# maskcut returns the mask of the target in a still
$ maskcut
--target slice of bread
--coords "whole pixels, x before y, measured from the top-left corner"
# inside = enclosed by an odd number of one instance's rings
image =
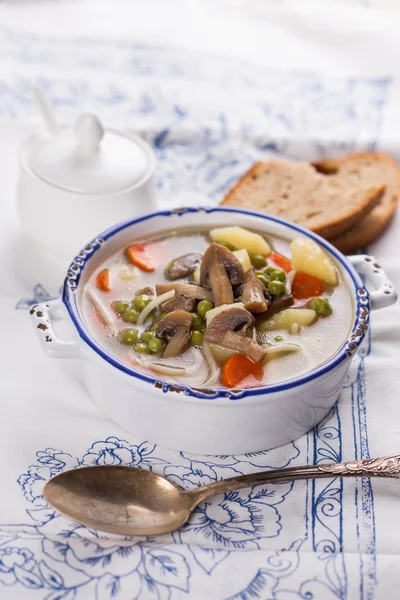
[[[236,184],[227,194],[221,204],[231,206],[240,206],[291,220],[327,238],[336,237],[345,232],[378,205],[385,190],[385,182],[370,177],[366,183],[349,169],[343,171],[332,163],[330,170],[327,161],[323,168],[306,163],[293,163],[281,161],[257,162]]]
[[[323,161],[315,165],[320,172],[330,172],[335,171],[345,177],[351,179],[354,183],[358,180],[368,185],[385,184],[385,192],[379,205],[361,219],[346,232],[336,237],[332,237],[328,240],[344,253],[350,253],[360,249],[371,243],[385,230],[394,214],[400,195],[400,172],[396,164],[389,156],[379,153],[370,153],[366,152],[344,157],[336,160]]]

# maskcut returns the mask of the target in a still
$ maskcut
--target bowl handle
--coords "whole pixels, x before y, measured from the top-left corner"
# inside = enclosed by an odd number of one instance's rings
[[[30,313],[34,319],[37,332],[43,348],[48,355],[53,358],[80,358],[83,354],[80,346],[75,340],[65,341],[60,339],[56,334],[52,325],[56,322],[68,321],[65,308],[60,297],[56,299],[35,305],[30,309]]]
[[[371,310],[387,307],[395,303],[397,299],[397,293],[381,266],[373,256],[361,254],[359,255],[349,256],[347,257],[351,264],[354,266],[358,273],[366,275],[368,279],[376,289],[369,292],[370,296]]]

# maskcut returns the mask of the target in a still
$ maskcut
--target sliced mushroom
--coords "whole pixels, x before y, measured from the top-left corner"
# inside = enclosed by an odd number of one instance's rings
[[[160,320],[157,326],[156,335],[165,341],[167,344],[163,354],[163,358],[172,358],[180,355],[186,350],[190,337],[190,330],[194,315],[182,310],[175,310]]]
[[[248,329],[254,326],[255,321],[251,313],[242,308],[228,308],[215,316],[210,323],[204,336],[205,343],[213,343],[226,348],[245,354],[253,360],[258,362],[264,357],[265,351],[258,343],[246,335]]]
[[[259,279],[255,276],[254,269],[249,269],[244,276],[244,280],[242,285],[241,300],[247,310],[253,313],[260,313],[268,311],[269,303],[265,296],[265,288]]]
[[[143,294],[151,296],[154,295],[154,290],[152,287],[148,286],[147,286],[140,289],[139,289],[135,292],[135,296],[138,296]]]
[[[184,296],[188,298],[194,298],[200,300],[204,299],[212,301],[213,299],[212,293],[209,290],[202,286],[190,283],[173,283],[169,284],[156,284],[156,291],[158,296],[168,291],[175,290],[176,295],[180,295]]]
[[[231,332],[227,332],[220,340],[219,344],[229,349],[234,350],[241,354],[244,354],[256,362],[260,362],[263,358],[265,354],[265,350],[254,340],[246,336],[242,336],[238,334]]]
[[[283,295],[274,298],[268,309],[267,313],[268,314],[264,315],[269,317],[279,312],[284,309],[289,307],[293,305],[294,299],[292,295],[283,294]]]
[[[238,301],[241,297],[243,289],[243,283],[233,287],[233,292],[235,301]]]
[[[190,312],[194,310],[196,302],[196,299],[192,297],[188,298],[180,295],[175,295],[175,297],[168,301],[162,304],[161,307],[163,312],[170,312],[174,311],[179,310]]]
[[[205,317],[207,328],[211,322],[217,315],[226,310],[229,310],[241,308],[244,309],[244,305],[240,302],[236,302],[233,304],[228,304],[219,306],[208,311],[207,312]]]
[[[161,295],[171,290],[175,290],[175,297],[162,305],[162,309],[166,312],[177,310],[184,310],[189,312],[193,310],[197,299],[198,300],[204,299],[212,301],[213,299],[212,293],[207,289],[196,284],[184,283],[173,283],[169,284],[157,284],[156,289],[157,295]]]
[[[232,286],[238,285],[243,282],[244,272],[241,263],[233,253],[223,246],[217,243],[212,243],[208,248],[203,256],[200,269],[200,284],[205,287],[212,290],[213,297],[215,306],[219,306],[222,304],[230,304],[234,302],[234,296]]]
[[[243,308],[227,307],[226,309],[216,314],[209,324],[205,336],[206,342],[218,343],[222,336],[228,331],[239,333],[244,336],[249,328],[254,326],[255,321],[251,313]]]
[[[170,262],[165,269],[165,278],[172,281],[180,278],[187,277],[196,270],[196,269],[200,264],[202,257],[202,255],[198,253],[191,253],[179,257]]]

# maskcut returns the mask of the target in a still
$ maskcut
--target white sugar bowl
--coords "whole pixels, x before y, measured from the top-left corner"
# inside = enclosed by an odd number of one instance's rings
[[[152,182],[155,165],[155,158],[151,147],[138,136],[104,128],[97,117],[91,114],[84,114],[77,121],[74,127],[63,127],[49,133],[34,134],[25,140],[20,151],[20,174],[17,192],[17,210],[22,225],[31,238],[55,255],[69,258],[100,231],[117,222],[153,211],[157,208]]]

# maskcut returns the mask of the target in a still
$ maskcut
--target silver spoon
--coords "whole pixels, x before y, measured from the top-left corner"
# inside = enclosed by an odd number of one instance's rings
[[[183,491],[163,477],[152,472],[133,467],[121,466],[104,466],[84,467],[62,473],[56,476],[47,483],[44,489],[44,496],[48,503],[70,519],[93,528],[117,534],[128,535],[156,535],[174,531],[186,523],[195,507],[201,502],[211,497],[228,491],[262,484],[295,480],[340,477],[400,477],[400,455],[351,462],[292,467],[243,475],[219,481],[188,491]]]

